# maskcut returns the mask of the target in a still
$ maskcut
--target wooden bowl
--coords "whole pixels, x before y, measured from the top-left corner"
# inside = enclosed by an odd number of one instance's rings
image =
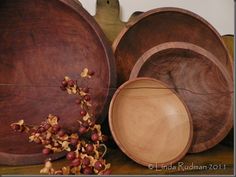
[[[174,89],[182,98],[188,107],[193,120],[193,129],[194,131],[192,145],[189,152],[200,152],[208,149],[216,145],[225,137],[232,127],[233,121],[232,117],[233,97],[233,82],[225,67],[219,62],[214,55],[202,48],[193,44],[182,42],[167,42],[169,43],[164,43],[152,48],[143,54],[134,66],[129,79],[133,79],[137,77],[151,77],[159,80],[167,84],[169,88]]]
[[[95,21],[79,4],[72,0],[1,0],[0,5],[0,85],[0,118],[1,122],[0,127],[0,164],[17,165],[34,164],[43,162],[46,157],[40,154],[42,146],[29,143],[27,137],[13,132],[10,128],[10,124],[16,120],[23,119],[30,124],[38,124],[45,119],[51,113],[60,117],[63,127],[74,132],[78,127],[76,120],[81,118],[79,114],[80,110],[79,106],[75,104],[76,97],[61,91],[59,87],[63,78],[67,76],[77,80],[80,85],[89,87],[93,102],[92,102],[95,115],[98,122],[102,121],[108,110],[108,106],[111,95],[111,88],[114,88],[116,79],[114,57],[111,49],[103,33]],[[93,78],[85,80],[80,78],[80,73],[85,67],[95,72]]]
[[[232,60],[231,63],[228,63],[231,64],[232,62],[232,64],[234,68],[234,35],[226,35],[222,36],[224,42],[227,47],[227,48],[229,52],[232,57],[231,58]],[[226,145],[233,146],[234,144],[234,128],[231,129],[231,130],[222,142],[222,143]]]
[[[133,67],[136,62],[142,55],[145,52],[151,48],[162,43],[169,42],[187,42],[192,43],[201,47],[215,55],[218,60],[225,66],[229,69],[231,75],[233,75],[232,64],[228,65],[231,57],[228,53],[224,43],[219,34],[208,22],[196,14],[189,11],[177,8],[159,8],[146,12],[138,16],[129,22],[123,29],[120,33],[115,40],[113,44],[113,51],[115,55],[116,59],[116,64],[118,72],[118,85],[120,85],[124,82],[128,80],[131,71]]]
[[[124,153],[136,162],[145,166],[155,166],[160,167],[173,164],[180,160],[187,152],[190,146],[192,139],[192,121],[188,109],[184,103],[176,94],[174,90],[170,89],[162,82],[151,78],[140,78],[128,81],[118,88],[112,99],[109,110],[109,125],[114,139],[117,144]]]
[[[222,38],[231,56],[231,60],[232,58],[231,62],[234,67],[234,35],[225,35],[223,36],[222,37]]]

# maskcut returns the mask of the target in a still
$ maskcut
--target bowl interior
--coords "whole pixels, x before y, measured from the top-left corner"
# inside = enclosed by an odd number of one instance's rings
[[[197,46],[186,43],[167,43],[155,47],[146,52],[137,62],[132,70],[130,78],[141,77],[149,77],[157,79],[168,85],[168,88],[173,89],[180,95],[188,107],[192,117],[194,126],[194,133],[192,145],[189,152],[199,152],[211,148],[222,140],[227,134],[232,126],[232,101],[233,97],[232,86],[232,81],[227,71],[226,70],[211,53]]]
[[[167,88],[162,82],[147,78],[142,78],[137,80],[129,81],[120,87],[113,98],[110,109],[109,121],[113,136],[116,142],[123,151],[125,153],[132,159],[145,166],[157,164],[158,166],[171,164],[182,158],[188,150],[190,144],[192,139],[192,128],[190,115],[186,107],[176,94],[172,90]]]

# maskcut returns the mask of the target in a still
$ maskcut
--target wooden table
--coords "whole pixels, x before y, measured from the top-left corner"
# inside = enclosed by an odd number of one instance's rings
[[[152,170],[147,167],[142,166],[134,162],[130,159],[117,148],[109,149],[106,157],[107,161],[111,163],[112,167],[112,174],[117,175],[128,175],[167,174],[193,174],[195,175],[200,174],[211,175],[209,174],[226,175],[233,175],[234,169],[233,148],[222,145],[219,145],[208,151],[196,154],[189,154],[178,164],[159,170],[154,167]],[[39,175],[39,172],[43,165],[35,165],[31,166],[0,166],[0,174],[3,175],[13,175],[11,174],[18,175],[22,174],[29,175]],[[64,158],[53,162],[53,166],[59,168],[67,164],[67,160]],[[205,170],[205,169],[207,165],[211,169]],[[212,169],[214,164],[214,168],[219,168],[217,169]],[[194,169],[191,169],[193,166],[194,165]]]

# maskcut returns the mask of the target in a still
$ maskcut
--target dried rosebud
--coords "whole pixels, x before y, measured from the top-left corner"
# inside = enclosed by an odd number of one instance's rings
[[[42,133],[46,131],[47,130],[43,127],[39,127],[37,131],[38,133]]]
[[[47,124],[44,125],[45,130],[48,130],[51,126],[51,125],[47,123]]]
[[[76,153],[74,152],[68,152],[66,157],[67,159],[67,160],[71,161],[75,159],[76,157]]]
[[[108,136],[104,135],[102,135],[102,140],[103,142],[107,142],[108,140]]]
[[[99,135],[97,133],[93,133],[91,136],[91,140],[95,142],[99,140]]]
[[[90,71],[89,70],[88,75],[92,76],[96,73],[94,71]]]
[[[90,88],[86,87],[81,90],[85,93],[89,93],[89,89]]]
[[[86,133],[87,129],[86,127],[82,126],[80,126],[79,129],[79,133],[82,134]]]
[[[81,110],[80,113],[81,116],[84,116],[88,113],[84,110]]]
[[[78,139],[74,138],[71,138],[70,140],[70,144],[76,146],[78,143]]]
[[[90,101],[91,99],[91,97],[89,95],[85,95],[84,98],[85,101]]]
[[[98,161],[95,162],[94,167],[97,171],[100,171],[104,169],[105,167],[105,166],[102,162],[98,160]]]
[[[66,80],[63,80],[61,84],[63,87],[67,87],[68,83]]]
[[[86,147],[86,152],[89,154],[93,152],[94,150],[94,146],[92,144],[88,144]]]
[[[18,131],[19,131],[21,127],[19,126],[21,125],[16,124],[12,124],[11,127],[13,130]]]
[[[84,121],[82,124],[82,126],[84,126],[86,128],[90,127],[89,126],[89,125],[88,121]]]
[[[82,164],[85,166],[88,166],[90,163],[90,159],[88,157],[84,157],[82,160]]]
[[[58,136],[62,137],[66,135],[64,134],[66,134],[64,130],[60,130],[58,133]]]
[[[52,128],[53,132],[55,132],[55,133],[59,131],[61,128],[58,124],[55,124]]]
[[[73,87],[75,83],[73,80],[69,80],[68,82],[68,86]]]
[[[75,167],[79,166],[81,163],[81,159],[79,158],[77,158],[73,160],[70,164],[70,166]]]
[[[51,153],[51,149],[45,148],[42,150],[42,153],[45,155],[49,155]]]

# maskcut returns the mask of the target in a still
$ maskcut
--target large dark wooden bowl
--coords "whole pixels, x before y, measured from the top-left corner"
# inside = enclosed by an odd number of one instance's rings
[[[11,131],[10,124],[16,120],[23,119],[30,124],[38,124],[45,119],[51,113],[59,116],[64,127],[72,131],[76,131],[77,125],[76,120],[80,118],[79,114],[80,108],[75,103],[76,97],[67,94],[61,91],[59,87],[62,79],[66,76],[76,79],[80,85],[89,87],[92,98],[93,107],[97,121],[102,121],[107,110],[109,101],[111,94],[110,90],[115,86],[115,63],[111,48],[108,44],[103,33],[94,20],[79,4],[72,0],[1,0],[0,3],[0,92],[0,164],[17,165],[42,163],[46,157],[40,154],[42,146],[29,143],[27,137]],[[80,78],[81,71],[86,67],[95,72],[94,78],[84,81]]]
[[[192,43],[201,47],[215,55],[220,62],[229,69],[229,70],[232,75],[232,62],[229,66],[228,64],[230,61],[230,56],[228,53],[219,33],[205,20],[196,14],[189,11],[177,8],[158,8],[141,14],[129,22],[123,29],[115,40],[113,44],[113,50],[116,58],[116,62],[118,73],[118,85],[120,85],[128,79],[131,71],[134,65],[138,59],[142,54],[151,48],[159,44],[167,42],[187,42]]]
[[[193,122],[193,131],[194,129],[193,140],[189,152],[201,152],[213,147],[221,141],[228,133],[232,127],[233,121],[232,117],[233,99],[233,82],[231,77],[225,68],[214,55],[202,48],[193,44],[182,42],[167,42],[169,43],[164,43],[152,48],[143,54],[135,64],[130,76],[131,79],[138,77],[149,77],[157,79],[165,83],[179,94],[185,102],[189,109]],[[170,108],[170,114],[172,112]]]

